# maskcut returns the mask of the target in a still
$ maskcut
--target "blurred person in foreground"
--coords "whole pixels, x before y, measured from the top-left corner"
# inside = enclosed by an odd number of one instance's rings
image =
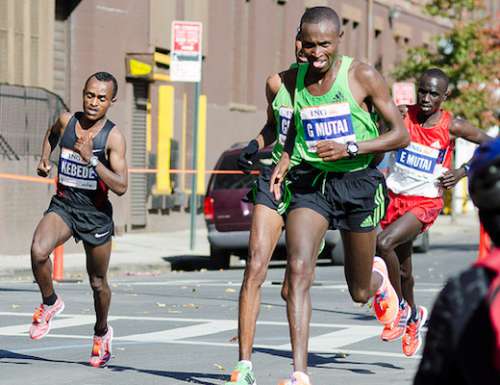
[[[451,384],[457,385],[468,384],[500,384],[500,137],[480,146],[476,151],[470,165],[469,176],[469,189],[472,200],[479,209],[480,220],[485,230],[491,238],[493,246],[488,256],[478,261],[472,266],[457,276],[450,279],[439,295],[432,311],[422,359],[414,381],[414,385]]]

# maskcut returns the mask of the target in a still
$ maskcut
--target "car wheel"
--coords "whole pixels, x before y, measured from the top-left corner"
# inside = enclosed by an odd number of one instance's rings
[[[429,235],[427,231],[417,236],[418,237],[414,240],[413,247],[413,251],[416,253],[426,253],[429,249],[430,246]]]
[[[215,248],[212,246],[210,246],[210,256],[214,267],[218,269],[228,269],[230,266],[230,259],[231,253],[228,251]]]
[[[333,247],[330,252],[331,256],[331,261],[333,265],[344,265],[344,249],[342,240],[340,239]]]

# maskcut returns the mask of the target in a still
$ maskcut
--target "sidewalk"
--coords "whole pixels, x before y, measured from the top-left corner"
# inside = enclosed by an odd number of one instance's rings
[[[160,233],[134,232],[113,238],[113,249],[110,264],[110,275],[120,274],[139,275],[155,274],[162,272],[170,271],[173,263],[179,263],[185,261],[185,265],[189,265],[189,260],[198,255],[196,265],[200,265],[200,260],[209,261],[209,245],[207,239],[207,232],[205,227],[198,227],[196,231],[196,247],[192,252],[189,247],[190,234],[188,230],[164,232]],[[466,214],[461,214],[452,219],[450,216],[440,216],[430,231],[430,253],[432,253],[432,247],[438,245],[442,246],[469,245],[472,250],[476,250],[479,238],[479,223],[476,211],[472,211]],[[30,256],[28,254],[15,256],[0,255],[0,279],[32,279],[30,263]],[[65,278],[85,278],[85,256],[83,252],[77,253],[64,253],[64,266]]]
[[[209,256],[209,246],[207,238],[207,231],[205,227],[196,229],[195,249],[190,251],[190,230],[174,231],[161,233],[133,232],[122,235],[113,238],[112,252],[109,270],[111,274],[132,274],[165,272],[171,270],[171,262],[165,258],[172,257],[169,259],[188,258],[194,256]],[[30,256],[28,254],[14,256],[0,255],[0,279],[25,279],[31,276]],[[85,278],[85,255],[83,251],[83,246],[80,246],[82,251],[77,253],[64,253],[64,266],[65,278]]]

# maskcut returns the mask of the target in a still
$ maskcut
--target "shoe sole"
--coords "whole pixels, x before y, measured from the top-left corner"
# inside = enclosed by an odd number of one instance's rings
[[[395,297],[397,298],[397,294],[391,283],[389,278],[388,273],[387,267],[384,260],[382,258],[378,257],[374,257],[374,260],[380,260],[381,262],[380,261],[381,268],[377,267],[372,270],[379,272],[382,276],[383,275],[386,280],[388,287],[389,292],[391,293],[390,296]],[[376,312],[375,311],[375,315],[377,319],[381,324],[386,325],[391,323],[396,319],[398,312],[397,310],[394,315],[390,320],[384,321],[380,320],[377,316]],[[373,306],[374,309],[374,303],[372,306]]]
[[[396,341],[400,339],[401,339],[404,334],[404,329],[403,329],[401,334],[399,336],[390,338],[384,337],[381,336],[381,340],[385,342],[391,342]]]
[[[56,312],[52,318],[48,323],[48,327],[46,332],[40,336],[34,337],[30,334],[30,338],[33,340],[39,340],[43,338],[50,332],[53,319],[57,316],[64,310],[65,306],[64,302],[63,301],[62,305],[61,309],[60,309]]]

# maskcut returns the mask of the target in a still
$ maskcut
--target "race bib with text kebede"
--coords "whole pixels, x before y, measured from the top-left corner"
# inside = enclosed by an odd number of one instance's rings
[[[86,190],[97,190],[97,175],[94,169],[88,166],[88,163],[83,160],[79,154],[72,150],[67,148],[62,148],[61,153],[58,171],[58,180],[60,184],[70,187],[83,189]]]

